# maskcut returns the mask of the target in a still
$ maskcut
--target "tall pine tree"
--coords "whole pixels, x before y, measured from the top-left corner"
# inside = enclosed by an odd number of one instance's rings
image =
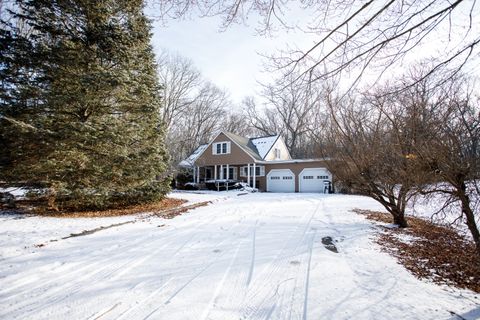
[[[159,119],[160,97],[153,52],[150,43],[150,23],[143,13],[143,0],[20,0],[8,20],[3,18],[0,40],[0,135],[3,151],[0,160],[0,180],[30,184],[40,184],[47,188],[52,207],[80,209],[104,208],[152,201],[162,198],[169,188],[165,175],[167,155],[164,146],[164,132]]]

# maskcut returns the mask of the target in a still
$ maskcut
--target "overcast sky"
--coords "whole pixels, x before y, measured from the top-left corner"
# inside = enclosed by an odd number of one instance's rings
[[[219,31],[221,23],[220,18],[201,18],[197,16],[189,20],[169,20],[167,27],[158,21],[154,20],[153,41],[154,49],[158,55],[163,47],[191,59],[196,67],[201,71],[202,75],[221,88],[228,90],[232,99],[236,103],[240,103],[244,97],[258,94],[259,87],[256,81],[267,82],[274,76],[263,71],[262,65],[266,60],[260,54],[273,54],[280,49],[286,49],[287,45],[291,47],[298,47],[305,50],[314,44],[315,36],[299,31],[286,33],[285,29],[272,37],[258,35],[255,31],[255,26],[232,25],[224,32]],[[406,66],[422,57],[433,56],[446,50],[449,44],[455,48],[455,34],[450,34],[449,25],[445,25],[445,30],[439,29],[436,34],[443,36],[438,38],[431,34],[423,45],[410,54],[402,63],[393,68],[384,76],[389,77],[404,73]],[[304,10],[290,7],[288,11],[287,17],[297,19],[288,21],[289,25],[304,25],[314,17]],[[480,71],[480,67],[478,63],[462,71],[475,75]],[[455,20],[464,16],[452,16],[457,25],[453,24],[455,30],[461,30],[461,25],[469,22]],[[480,25],[479,21],[474,22],[471,35],[476,35],[480,30]],[[252,21],[258,21],[253,16]],[[376,80],[376,76],[371,79]]]
[[[283,32],[273,37],[256,35],[254,26],[235,25],[231,26],[224,32],[219,31],[220,22],[219,18],[196,18],[191,20],[176,20],[168,22],[168,26],[163,26],[159,21],[154,21],[153,40],[154,48],[157,54],[164,48],[193,60],[195,66],[201,71],[202,75],[220,87],[228,90],[233,101],[239,104],[245,96],[254,95],[258,89],[257,81],[267,81],[273,76],[263,71],[264,58],[258,54],[272,54],[278,49],[285,49],[287,43],[291,46],[295,45],[303,47],[313,44],[313,37],[299,32]]]

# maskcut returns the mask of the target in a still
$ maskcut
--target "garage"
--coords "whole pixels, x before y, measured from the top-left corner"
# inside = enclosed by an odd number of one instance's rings
[[[331,182],[331,173],[325,168],[307,168],[303,169],[299,175],[299,191],[306,193],[328,193],[328,187]]]
[[[267,192],[295,192],[295,175],[291,170],[287,169],[272,169],[267,175]]]

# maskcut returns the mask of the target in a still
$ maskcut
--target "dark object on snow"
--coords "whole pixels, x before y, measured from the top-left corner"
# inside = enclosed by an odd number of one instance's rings
[[[335,253],[338,253],[338,251],[333,241],[332,237],[328,236],[322,238],[322,243],[326,249],[331,251]]]
[[[7,192],[0,192],[0,208],[5,209],[12,209],[16,208],[15,199],[15,198],[11,193]]]

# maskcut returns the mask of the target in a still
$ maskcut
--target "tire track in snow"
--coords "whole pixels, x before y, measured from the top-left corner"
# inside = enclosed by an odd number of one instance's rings
[[[57,275],[54,277],[50,277],[50,280],[39,282],[38,278],[30,282],[28,275],[21,273],[16,277],[23,277],[28,280],[24,281],[14,279],[6,279],[17,284],[18,285],[10,284],[0,291],[0,298],[6,301],[14,298],[19,294],[11,294],[12,291],[19,290],[21,295],[23,291],[27,291],[31,294],[37,289],[42,289],[42,294],[45,290],[45,285],[53,284],[69,278],[73,275],[79,274],[84,275],[86,270],[91,269],[97,270],[102,266],[109,263],[112,259],[119,256],[112,255],[112,253],[120,252],[122,255],[127,249],[130,252],[137,249],[139,245],[145,242],[152,235],[146,235],[133,242],[128,242],[123,246],[113,246],[107,251],[103,245],[98,250],[90,251],[89,254],[94,256],[91,258],[96,261],[91,264],[85,264],[79,268],[78,264],[81,262],[75,263],[71,263],[70,270],[63,270],[61,275]],[[177,230],[172,229],[167,235],[163,234],[162,237],[168,239],[173,232],[178,237]],[[79,251],[84,251],[83,247],[68,256],[75,258],[79,256]],[[215,218],[214,216],[207,222],[201,223],[196,229],[213,221]],[[72,245],[79,243],[83,243],[84,239],[72,240]],[[106,257],[99,260],[97,257]],[[54,252],[49,252],[49,254],[54,254]],[[32,287],[32,282],[36,284]],[[188,233],[186,230],[184,233]]]
[[[256,240],[256,231],[258,223],[258,218],[257,220],[254,227],[252,239],[252,246],[251,261],[248,275],[247,280],[246,286],[248,287],[251,281],[253,275],[255,260]]]
[[[115,261],[123,257],[127,257],[136,256],[130,253],[138,249],[138,245],[147,240],[147,242],[152,235],[147,235],[139,240],[120,248],[114,248],[117,252],[122,249],[118,255],[109,255],[102,261],[86,265],[80,270],[76,270],[73,275],[84,274],[81,278],[75,277],[75,282],[68,286],[58,286],[45,290],[45,283],[42,283],[37,286],[38,291],[37,296],[29,297],[30,301],[35,297],[40,296],[43,300],[48,299],[42,303],[36,300],[32,302],[23,300],[13,306],[13,310],[1,310],[8,313],[15,312],[31,307],[25,314],[31,314],[36,312],[40,309],[44,309],[46,304],[47,306],[56,304],[72,297],[77,293],[82,291],[84,282],[93,283],[103,281],[110,278],[120,270],[124,275],[135,268],[127,267],[131,264],[131,260],[127,260],[124,264],[116,264],[112,269],[111,260]],[[209,224],[216,218],[213,215],[211,220],[196,225],[193,231],[184,229],[184,234],[192,233],[192,236],[174,253],[175,255],[195,237],[196,232],[199,228]],[[165,248],[169,247],[173,241],[169,243],[165,243],[160,247],[141,261],[137,266],[144,263],[157,253]],[[65,281],[71,278],[73,273],[65,273],[59,278],[63,278]],[[47,282],[54,283],[58,283],[59,279],[58,277]],[[95,271],[85,274],[84,271],[92,268]],[[65,291],[69,293],[66,296],[64,293]],[[32,292],[30,288],[29,293],[31,295]],[[128,247],[128,251],[123,250]],[[48,291],[48,295],[44,294]],[[13,295],[11,298],[15,298]],[[128,271],[123,270],[128,269]]]
[[[304,298],[304,302],[303,315],[302,319],[305,320],[307,319],[308,305],[308,295],[310,284],[310,276],[311,264],[313,249],[313,245],[316,235],[316,229],[313,233],[309,242],[309,251],[307,268],[306,273],[305,289]]]
[[[207,270],[213,266],[222,256],[226,254],[227,250],[224,250],[221,255],[215,253],[213,261],[209,263],[193,276],[191,276],[179,286],[175,284],[174,280],[181,281],[183,276],[177,274],[168,279],[162,287],[163,294],[160,290],[157,290],[139,303],[133,306],[127,306],[127,311],[131,318],[138,318],[147,319],[157,312],[170,304],[177,296],[179,294],[187,288]],[[209,252],[217,252],[218,248],[231,247],[231,245],[235,239],[230,239],[228,237],[217,243],[214,247],[209,248]],[[234,233],[243,229],[242,220],[241,218],[237,225],[225,230],[225,233]],[[150,312],[145,316],[141,316],[138,312],[131,315],[132,311],[141,308],[140,313],[141,313],[150,309]],[[158,307],[153,306],[153,311],[150,307],[152,304],[154,298],[157,305],[158,301],[163,299],[164,301]],[[192,237],[198,236],[196,232],[192,232]],[[208,234],[204,236],[208,239],[209,235]],[[238,209],[233,212],[234,215],[238,210]],[[157,268],[162,269],[161,265]],[[121,318],[124,317],[122,312]],[[240,236],[241,239],[244,236]],[[169,294],[168,291],[172,291]],[[126,297],[125,300],[129,300]],[[121,316],[117,316],[116,319]]]
[[[229,275],[233,265],[237,257],[240,248],[242,244],[241,240],[237,246],[237,247],[233,256],[230,261],[229,265],[225,271],[221,280],[217,286],[213,295],[207,307],[204,311],[200,319],[205,320],[206,320],[212,308],[214,307],[218,297],[223,287],[227,277]]]
[[[197,224],[193,230],[184,230],[183,235],[191,234],[183,244],[181,244],[178,248],[174,249],[174,252],[170,254],[166,254],[170,259],[176,256],[181,253],[184,248],[193,241],[194,238],[198,237],[199,233],[198,230],[214,221],[214,217],[208,221],[201,224]],[[148,255],[147,258],[142,259],[142,263],[137,264],[136,268],[154,256],[165,248],[171,248],[170,243],[165,244],[156,250],[155,249],[155,253]],[[174,279],[171,278],[166,280],[164,284],[160,287],[163,289]],[[145,301],[147,301],[160,291],[158,288],[154,293],[149,295]],[[135,297],[143,291],[139,289],[134,293],[129,293]],[[122,299],[128,310],[131,309],[129,305],[125,303],[127,299]],[[106,279],[109,281],[115,280],[120,277],[116,276],[111,279]],[[132,290],[136,291],[135,290],[139,284],[134,286]],[[128,271],[136,269],[134,267],[130,267]],[[125,296],[124,292],[120,296]],[[233,213],[237,212],[233,209]],[[175,243],[173,240],[171,243]],[[124,274],[128,272],[123,272]],[[97,307],[96,305],[93,307]]]
[[[278,293],[280,289],[280,284],[284,284],[286,281],[279,281],[288,275],[278,273],[282,268],[290,270],[289,274],[293,274],[293,276],[288,278],[294,279],[298,276],[298,272],[293,272],[292,269],[296,270],[299,266],[293,267],[288,263],[289,258],[297,255],[301,253],[300,248],[305,245],[308,234],[312,221],[316,214],[322,202],[319,202],[315,207],[309,217],[305,220],[307,214],[305,214],[302,220],[290,234],[283,247],[266,269],[261,272],[254,280],[252,284],[252,288],[248,290],[240,309],[242,314],[241,319],[261,318],[265,317],[265,310],[269,310],[269,304],[275,304],[278,310]],[[291,248],[290,244],[295,241],[295,245]],[[277,299],[273,299],[276,295]]]
[[[131,261],[128,261],[122,264],[115,264],[113,270],[111,265],[105,265],[93,274],[88,274],[82,277],[75,279],[75,282],[68,286],[58,286],[47,291],[48,293],[41,296],[41,299],[37,300],[32,300],[31,298],[23,304],[18,303],[13,310],[9,310],[6,314],[7,316],[9,312],[19,313],[20,310],[23,316],[33,315],[40,311],[59,304],[66,300],[70,300],[78,293],[83,291],[92,283],[98,283],[102,281],[128,265]]]
[[[255,246],[253,236],[260,224],[262,218],[269,209],[260,212],[252,211],[249,206],[242,209],[242,212],[248,212],[245,216],[245,223],[246,237],[241,240],[242,241],[236,261],[232,265],[231,270],[228,276],[228,280],[217,295],[214,306],[210,311],[208,315],[208,319],[238,319],[238,314],[234,311],[238,303],[238,299],[243,296],[247,289],[248,276],[253,274],[252,262],[255,263],[255,256],[252,250]]]

